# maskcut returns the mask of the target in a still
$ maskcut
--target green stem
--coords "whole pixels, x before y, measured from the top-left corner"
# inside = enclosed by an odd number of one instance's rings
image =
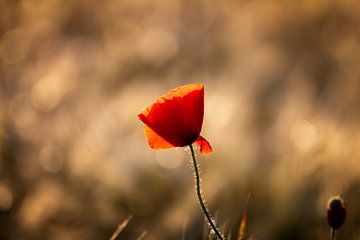
[[[332,227],[331,229],[331,238],[332,240],[336,240],[335,231]]]
[[[196,191],[199,202],[202,209],[211,227],[216,234],[217,236],[220,240],[224,240],[224,238],[220,233],[216,226],[215,225],[210,215],[202,197],[201,192],[200,181],[200,177],[198,167],[195,156],[194,150],[191,144],[189,146],[190,148],[193,162],[196,180]]]

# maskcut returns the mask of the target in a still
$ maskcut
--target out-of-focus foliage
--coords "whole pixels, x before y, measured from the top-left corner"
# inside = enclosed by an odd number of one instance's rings
[[[135,116],[144,106],[169,89],[189,82],[203,82],[205,86],[205,116],[203,133],[214,147],[214,153],[205,157],[198,156],[202,171],[204,195],[213,214],[227,235],[237,236],[243,205],[248,193],[252,194],[248,207],[247,234],[255,239],[325,239],[330,235],[325,216],[327,199],[340,193],[346,201],[349,216],[338,235],[339,239],[355,239],[359,236],[360,198],[359,158],[360,140],[360,45],[360,3],[355,0],[312,0],[290,1],[266,0],[242,1],[160,1],[131,0],[122,1],[0,0],[0,239],[90,239],[108,239],[120,223],[129,216],[134,216],[120,236],[125,239],[206,239],[208,233],[194,193],[192,174],[188,166],[189,153],[182,150],[156,151],[148,149],[141,125]]]

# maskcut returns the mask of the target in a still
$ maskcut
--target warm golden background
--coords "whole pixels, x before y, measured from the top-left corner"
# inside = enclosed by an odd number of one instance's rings
[[[339,239],[356,240],[360,234],[360,177],[360,3],[356,0],[306,0],[298,1],[260,0],[246,1],[184,0],[180,1],[112,0],[97,1],[81,0],[0,0],[0,239],[96,240],[109,238],[117,225],[129,216],[133,217],[119,239],[205,239],[209,236],[195,196],[192,173],[189,167],[189,152],[182,149],[154,151],[147,146],[141,122],[135,117],[139,111],[169,89],[186,83],[201,82],[205,84],[205,114],[203,134],[214,147],[213,155],[198,156],[202,169],[203,191],[210,208],[224,232],[235,237],[247,195],[251,192],[248,210],[248,237],[262,240],[329,239],[329,230],[325,217],[327,199],[340,193],[345,199],[350,214],[339,234]]]

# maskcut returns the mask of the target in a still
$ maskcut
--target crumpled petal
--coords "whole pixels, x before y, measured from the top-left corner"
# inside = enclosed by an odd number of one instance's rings
[[[211,146],[207,140],[205,138],[200,135],[196,140],[194,143],[200,147],[200,152],[203,154],[208,154],[212,152],[213,151]]]

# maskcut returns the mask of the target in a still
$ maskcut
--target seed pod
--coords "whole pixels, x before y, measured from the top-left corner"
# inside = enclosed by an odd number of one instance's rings
[[[329,199],[328,203],[327,212],[327,218],[328,222],[331,227],[331,228],[335,230],[340,228],[343,224],[344,223],[346,218],[347,212],[346,208],[344,207],[344,203],[343,199],[339,196],[337,196]]]

